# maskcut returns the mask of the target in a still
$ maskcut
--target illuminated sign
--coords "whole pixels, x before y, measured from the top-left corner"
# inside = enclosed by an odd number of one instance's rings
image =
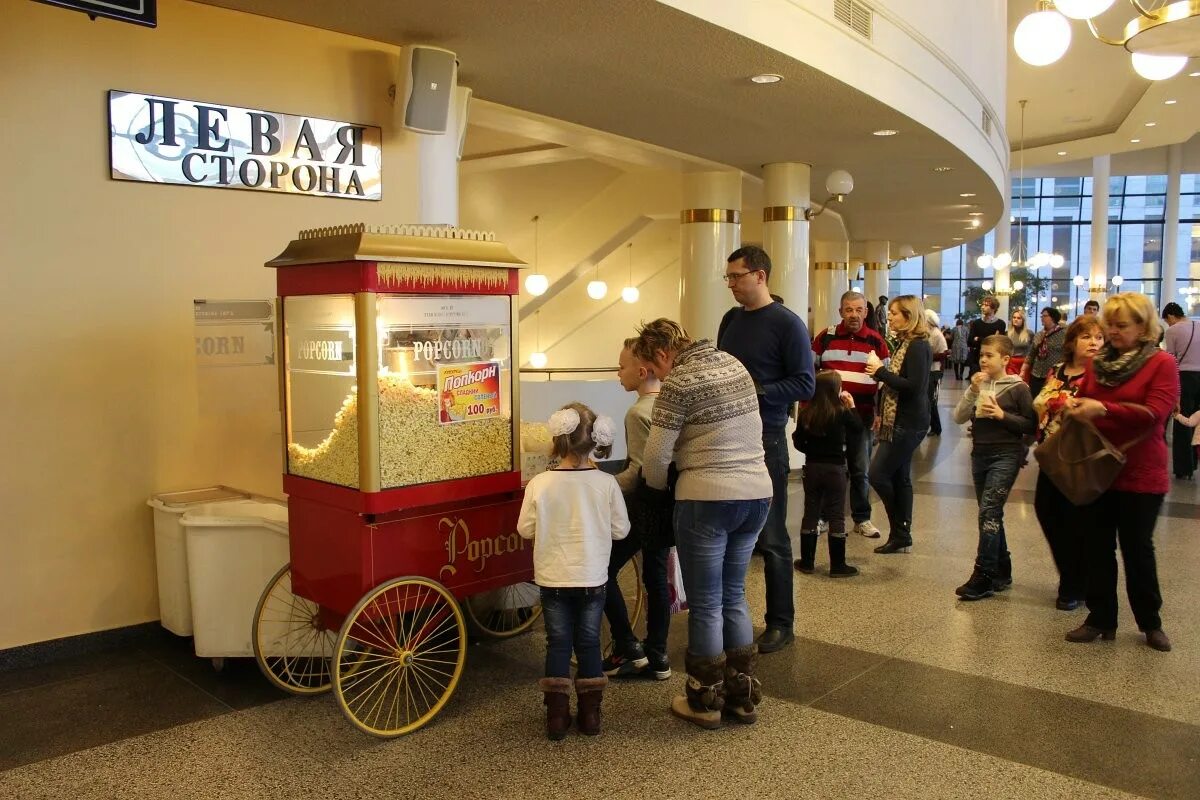
[[[174,98],[115,91],[109,91],[110,162],[113,179],[326,196],[363,200],[381,200],[381,128]]]

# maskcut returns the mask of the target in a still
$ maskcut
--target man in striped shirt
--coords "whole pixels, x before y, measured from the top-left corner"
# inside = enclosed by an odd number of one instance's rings
[[[889,350],[881,334],[866,325],[867,303],[864,295],[854,290],[842,294],[840,302],[841,323],[817,334],[813,342],[813,353],[819,369],[836,369],[841,376],[843,389],[853,396],[856,410],[864,420],[863,434],[847,438],[847,455],[851,512],[856,532],[869,538],[879,538],[880,533],[870,520],[871,512],[867,474],[870,461],[872,430],[875,408],[875,397],[878,385],[866,372],[868,354],[872,352],[881,360],[889,359]]]

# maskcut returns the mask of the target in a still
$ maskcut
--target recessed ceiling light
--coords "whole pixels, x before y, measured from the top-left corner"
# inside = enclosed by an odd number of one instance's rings
[[[953,241],[962,241],[964,240],[963,237],[953,237]]]
[[[969,212],[969,216],[982,216],[983,212],[977,211],[971,211],[973,212]]]
[[[777,74],[765,73],[752,76],[749,80],[756,84],[771,84],[779,82],[783,80],[783,76]]]
[[[978,219],[972,219],[970,222],[970,228],[977,228],[981,225],[981,221]]]
[[[1068,154],[1067,151],[1057,151],[1057,155],[1060,156],[1064,156]]]
[[[1166,105],[1173,105],[1177,103],[1177,100],[1173,99],[1169,99],[1164,101],[1165,106]]]
[[[971,197],[975,197],[977,193],[969,192],[963,192],[965,193],[960,193],[959,196],[965,198]]]
[[[894,129],[881,129],[873,131],[873,135],[883,137],[896,135],[898,131]]]
[[[933,168],[933,171],[937,173],[942,173],[952,171],[954,167],[948,166],[938,166]]]
[[[1189,77],[1200,77],[1200,71],[1196,72],[1193,72],[1189,73]]]
[[[1134,138],[1129,141],[1132,143],[1139,143],[1141,142],[1140,138]]]
[[[1155,127],[1157,123],[1155,122],[1146,122],[1148,123],[1144,123],[1145,127]]]

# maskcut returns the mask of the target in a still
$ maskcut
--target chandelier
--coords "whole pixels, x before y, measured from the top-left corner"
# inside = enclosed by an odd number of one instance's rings
[[[1200,0],[1177,0],[1149,8],[1146,0],[1127,0],[1136,13],[1125,26],[1119,39],[1101,34],[1094,19],[1113,5],[1116,0],[1038,0],[1036,10],[1021,21],[1014,34],[1014,48],[1021,59],[1032,66],[1043,66],[1056,62],[1067,50],[1071,41],[1071,26],[1068,19],[1085,20],[1090,34],[1101,43],[1124,48],[1131,53],[1133,70],[1148,80],[1164,80],[1179,73],[1191,57],[1200,56]]]
[[[982,254],[975,261],[980,269],[1016,267],[1035,269],[1049,266],[1052,270],[1061,267],[1065,264],[1065,259],[1061,254],[1038,251],[1030,257],[1026,248],[1025,233],[1027,225],[1023,222],[1018,228],[1020,235],[1017,246],[1014,250],[994,254]],[[1024,208],[1024,132],[1025,108],[1028,100],[1023,99],[1018,102],[1021,108],[1019,158],[1019,208]],[[1014,288],[1019,291],[1022,287],[1014,283]]]

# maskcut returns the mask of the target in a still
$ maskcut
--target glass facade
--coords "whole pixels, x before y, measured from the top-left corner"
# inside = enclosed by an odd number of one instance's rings
[[[1055,304],[1071,319],[1079,313],[1088,296],[1086,283],[1090,272],[1093,180],[1090,176],[1065,178],[1027,178],[1013,182],[1011,243],[1015,260],[1040,251],[1060,253],[1066,260],[1062,268],[1043,267],[1034,273],[1050,282],[1041,296],[1027,298],[1028,310]],[[1166,184],[1166,175],[1111,177],[1109,188],[1108,277],[1122,276],[1122,290],[1144,292],[1160,305]],[[975,264],[978,255],[995,252],[995,234],[989,231],[985,236],[930,256],[909,258],[898,263],[890,270],[889,295],[916,294],[949,323],[971,303],[963,294],[992,279],[992,269],[982,270]],[[1200,174],[1182,175],[1177,256],[1177,298],[1190,315],[1200,315]],[[1028,314],[1031,325],[1038,325],[1038,313]],[[1075,276],[1082,276],[1084,286],[1075,286]]]

